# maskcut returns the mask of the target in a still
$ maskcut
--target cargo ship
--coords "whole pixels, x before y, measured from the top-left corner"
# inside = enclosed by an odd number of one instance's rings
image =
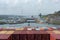
[[[60,30],[55,29],[57,28],[51,27],[53,28],[49,27],[40,27],[42,28],[34,27],[35,28],[29,27],[23,27],[25,28],[21,28],[11,29],[0,29],[0,40],[60,40]]]

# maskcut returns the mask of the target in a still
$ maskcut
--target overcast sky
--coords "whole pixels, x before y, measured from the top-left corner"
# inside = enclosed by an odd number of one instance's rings
[[[59,11],[60,9],[60,0],[0,0],[0,15],[38,15],[40,13],[44,14],[44,15],[55,12],[55,11]]]

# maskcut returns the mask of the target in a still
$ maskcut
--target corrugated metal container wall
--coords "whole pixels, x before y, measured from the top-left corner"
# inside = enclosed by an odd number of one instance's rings
[[[9,32],[4,31],[0,32],[1,33],[6,33],[2,35],[0,35],[0,40],[50,40],[50,34],[45,31],[41,31],[31,30],[30,31],[26,30],[25,31],[23,30],[21,31],[7,31]]]
[[[56,40],[60,40],[60,39],[56,39]]]
[[[12,36],[12,40],[19,40],[19,34],[13,34]]]
[[[19,40],[19,35],[20,31],[15,31],[12,35],[12,40]]]
[[[37,31],[33,32],[35,31],[16,31],[12,36],[13,39],[11,40],[46,40],[44,39],[49,40],[50,40],[50,34],[47,33],[43,31],[41,32]],[[37,33],[36,34],[36,32],[37,32]]]
[[[50,40],[60,40],[60,34],[51,34],[50,36]]]
[[[50,35],[50,40],[57,40],[52,36]]]

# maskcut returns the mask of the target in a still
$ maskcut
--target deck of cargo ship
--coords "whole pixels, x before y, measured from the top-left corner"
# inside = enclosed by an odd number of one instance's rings
[[[60,30],[33,30],[35,29],[31,30],[32,29],[27,30],[26,28],[22,28],[18,29],[1,29],[0,32],[0,40],[60,40]],[[24,30],[23,31],[23,29],[24,29]]]

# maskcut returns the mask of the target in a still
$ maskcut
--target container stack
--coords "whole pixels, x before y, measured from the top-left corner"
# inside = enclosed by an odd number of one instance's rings
[[[12,30],[8,31],[0,31],[0,40],[60,40],[60,31],[59,30],[47,31],[42,30],[44,31],[38,30],[32,30],[28,29],[30,30],[18,30],[10,31]]]
[[[0,40],[11,40],[12,38],[12,33],[15,31],[0,31]]]
[[[19,40],[19,37],[20,31],[15,31],[12,35],[12,40]]]
[[[12,40],[46,40],[44,39],[49,40],[50,40],[50,34],[46,33],[48,32],[42,31],[33,31],[35,30],[31,31],[32,30],[26,31],[27,30],[23,31],[15,31],[12,36]]]
[[[52,35],[51,33],[50,35],[50,39],[53,40],[60,40],[60,31],[55,31],[57,30],[53,31]]]

